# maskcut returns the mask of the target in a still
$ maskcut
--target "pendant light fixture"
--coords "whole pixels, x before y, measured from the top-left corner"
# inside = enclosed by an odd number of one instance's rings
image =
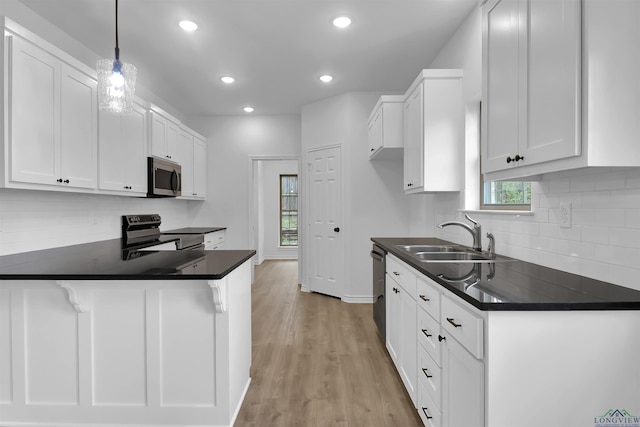
[[[118,0],[115,0],[115,59],[101,59],[97,61],[98,87],[98,100],[100,109],[116,114],[125,114],[130,112],[133,108],[136,77],[137,70],[135,66],[129,63],[120,61],[119,57],[118,32]]]

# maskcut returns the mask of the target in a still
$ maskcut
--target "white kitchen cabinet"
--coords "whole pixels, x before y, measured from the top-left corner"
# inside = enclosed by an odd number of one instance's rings
[[[99,189],[105,191],[132,196],[143,196],[147,191],[147,124],[146,120],[147,110],[141,101],[137,100],[131,113],[124,115],[115,115],[101,110],[99,114]]]
[[[464,139],[465,135],[462,78],[462,70],[432,69],[434,70],[423,70],[406,92],[403,110],[404,170],[404,188],[406,193],[458,191],[464,189]]]
[[[219,230],[214,232],[208,233],[204,235],[204,242],[205,250],[216,250],[224,248],[224,242],[226,234],[226,230]]]
[[[192,199],[205,199],[206,195],[206,140],[190,129],[184,127],[179,129],[178,142],[178,150],[175,159],[181,166],[182,174],[182,194],[179,198]]]
[[[6,115],[6,141],[8,146],[3,183],[5,187],[53,190],[85,191],[97,188],[97,83],[94,76],[95,72],[13,22],[5,18],[5,53],[6,107],[10,113]]]
[[[565,0],[554,2],[503,0],[492,0],[483,7],[483,95],[481,135],[482,170],[487,181],[531,178],[546,173],[588,167],[640,167],[640,147],[637,143],[640,88],[635,70],[640,66],[640,51],[636,48],[640,37],[640,3],[631,1]]]
[[[417,324],[416,320],[417,312],[417,305],[415,300],[416,288],[416,272],[389,254],[386,258],[386,271],[387,291],[386,295],[387,347],[408,393],[415,407],[417,401],[416,376],[417,362],[417,342],[416,338]]]
[[[483,138],[482,163],[484,173],[492,172],[580,155],[581,43],[581,2],[574,0],[543,1],[521,0],[492,0],[483,7],[484,47],[482,129]]]
[[[403,153],[402,116],[404,97],[397,95],[382,95],[374,107],[368,121],[368,137],[369,159],[401,158]]]
[[[152,105],[149,114],[151,136],[150,147],[151,155],[172,161],[176,161],[178,145],[180,122],[178,120],[156,106]]]

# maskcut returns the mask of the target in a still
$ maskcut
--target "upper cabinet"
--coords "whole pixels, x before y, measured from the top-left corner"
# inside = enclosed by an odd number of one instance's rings
[[[432,69],[422,71],[406,93],[403,108],[404,169],[404,188],[406,193],[460,191],[464,188],[464,139],[465,135],[462,78],[462,70]]]
[[[490,0],[483,7],[483,94],[481,132],[482,171],[486,180],[518,179],[556,171],[592,166],[640,166],[640,149],[636,143],[638,132],[637,118],[640,114],[640,105],[635,101],[640,95],[637,79],[632,70],[640,66],[640,55],[636,47],[639,40],[640,10],[638,3],[619,0],[608,2],[567,0],[547,1],[523,0]]]
[[[4,72],[6,92],[5,107],[10,114],[5,115],[7,155],[4,160],[3,183],[4,187],[81,191],[92,190],[97,187],[97,83],[92,70],[77,62],[46,42],[5,18],[4,44],[5,56]]]
[[[116,115],[103,111],[99,111],[99,189],[111,191],[130,196],[144,196],[147,191],[147,146],[148,142],[147,121],[147,109],[141,101],[136,100],[133,111],[126,115]]]
[[[403,152],[402,115],[404,96],[398,95],[385,95],[380,97],[371,114],[368,121],[368,137],[369,159],[401,158]]]
[[[152,105],[149,113],[150,121],[151,136],[150,149],[151,155],[173,161],[177,161],[176,154],[178,147],[179,132],[180,124],[179,120],[173,117],[159,108]]]
[[[202,136],[187,128],[182,127],[179,131],[178,138],[178,154],[176,161],[181,165],[182,175],[182,193],[181,198],[192,199],[204,199],[206,196],[206,141]]]

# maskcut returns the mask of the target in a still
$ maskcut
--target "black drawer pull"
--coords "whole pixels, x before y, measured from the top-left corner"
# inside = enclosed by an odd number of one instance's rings
[[[425,295],[419,295],[419,296],[422,300],[427,302],[431,300],[428,297],[427,299]]]
[[[424,407],[422,407],[422,409],[427,419],[432,419],[432,416],[429,416],[428,412],[427,411],[428,408]]]
[[[458,324],[454,322],[454,318],[446,318],[447,321],[452,325],[457,328],[458,327],[462,327],[462,325],[460,324]]]
[[[428,370],[426,368],[422,368],[423,373],[424,373],[427,378],[431,378],[434,376],[430,375],[429,376]]]
[[[429,334],[428,331],[429,330],[424,329],[421,329],[421,330],[426,337],[431,337],[432,335],[433,334]]]
[[[439,342],[443,342],[441,341],[446,340],[446,337],[444,337],[440,335],[438,337]]]
[[[399,276],[401,274],[399,273],[394,271],[393,273],[395,276]]]

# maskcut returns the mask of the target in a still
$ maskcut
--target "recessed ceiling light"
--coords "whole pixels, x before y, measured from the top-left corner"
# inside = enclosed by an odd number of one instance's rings
[[[338,28],[345,28],[351,25],[352,21],[349,17],[345,16],[339,16],[333,20],[333,25]]]
[[[247,106],[243,108],[243,111],[247,112],[245,113],[250,113],[254,111],[254,108],[249,106]]]
[[[318,78],[322,81],[322,82],[327,83],[331,82],[333,80],[333,76],[329,75],[323,75]]]
[[[179,26],[185,31],[190,32],[195,31],[198,27],[198,26],[195,22],[187,20],[184,20],[179,22]]]
[[[230,84],[236,81],[235,80],[233,77],[229,76],[222,76],[220,80],[225,83],[228,84]]]

